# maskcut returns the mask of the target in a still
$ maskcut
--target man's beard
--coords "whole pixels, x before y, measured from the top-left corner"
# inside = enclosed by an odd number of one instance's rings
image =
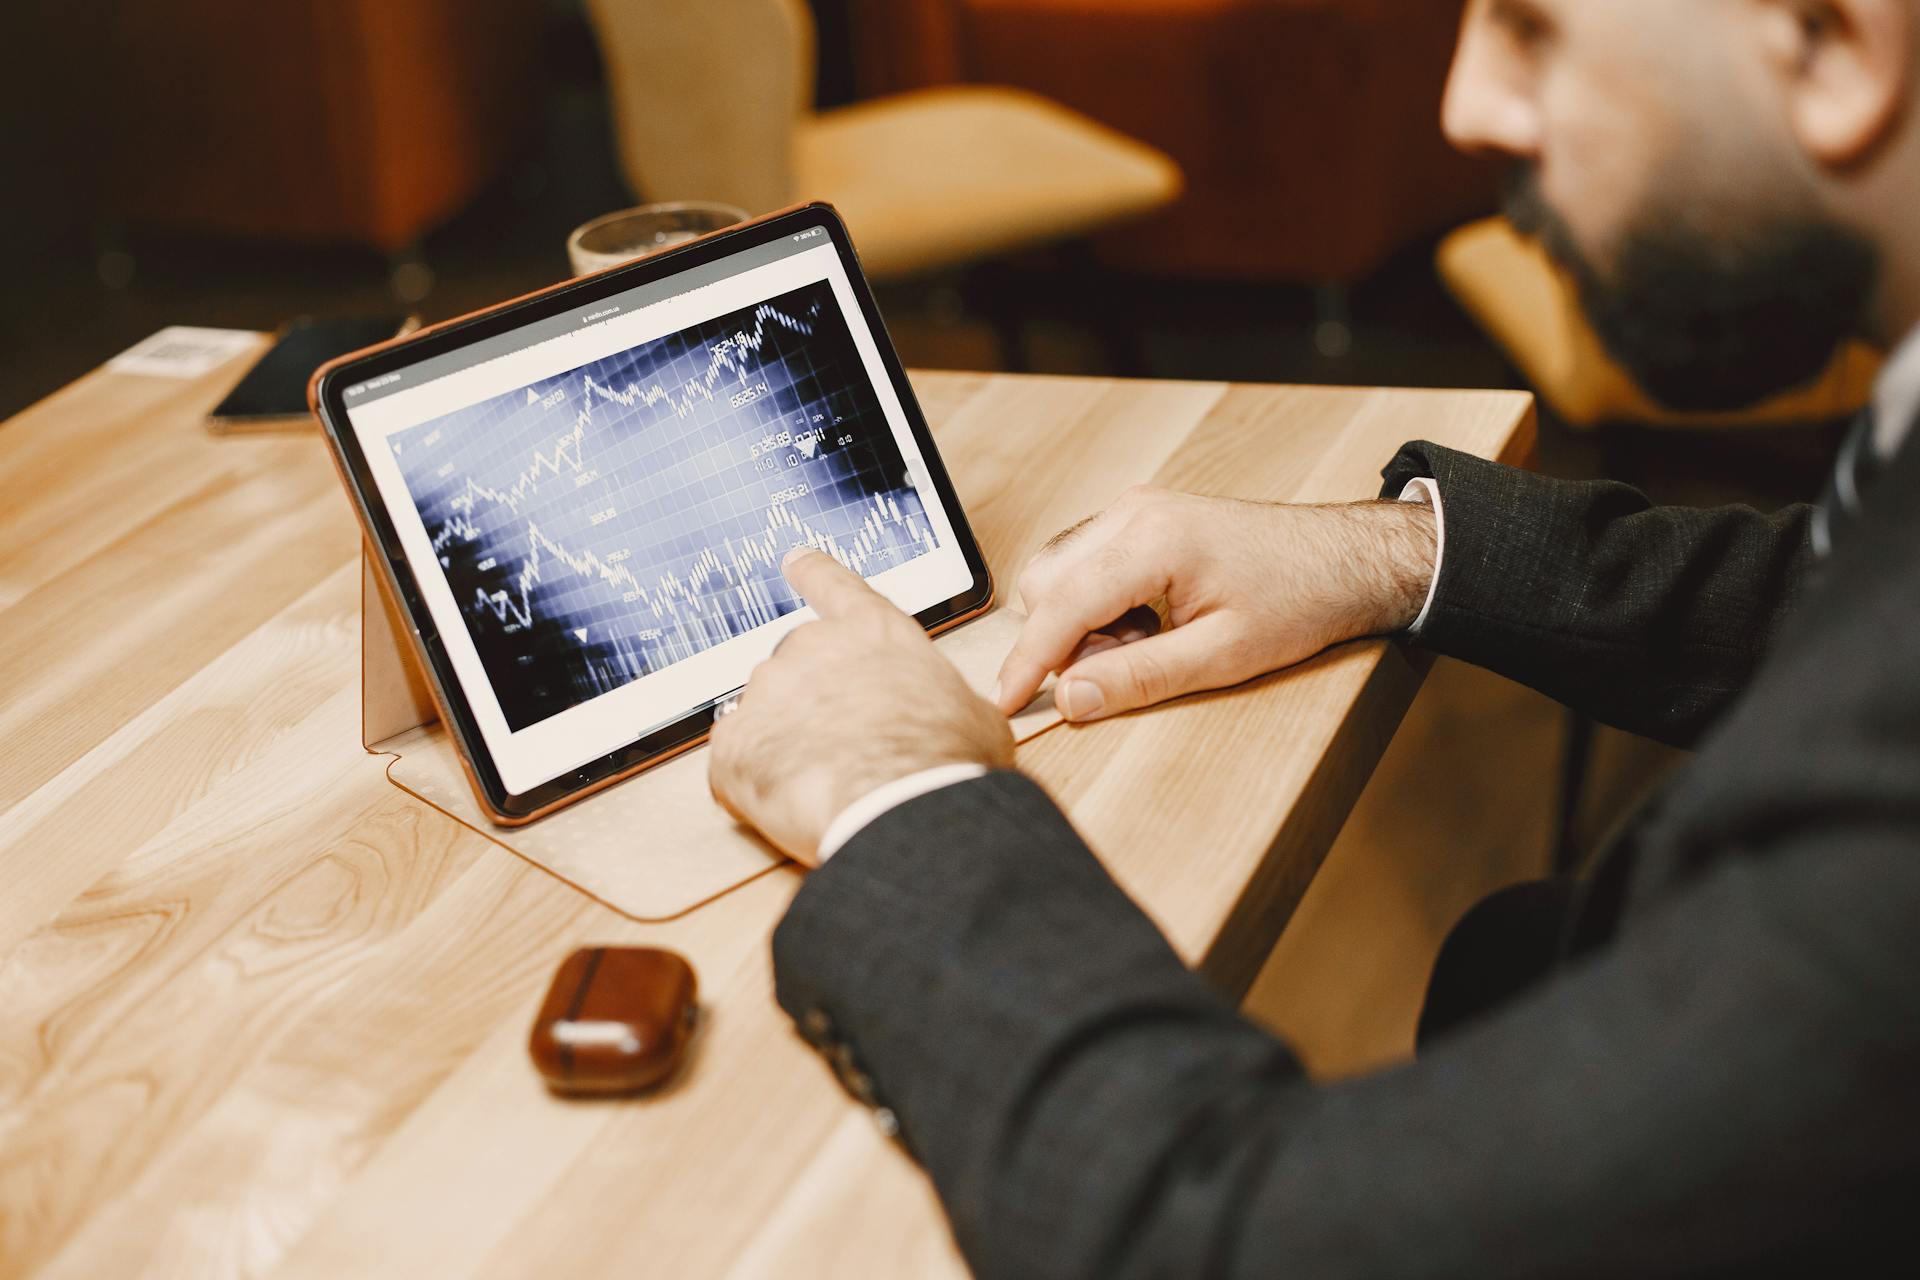
[[[1612,269],[1603,276],[1575,241],[1564,219],[1544,201],[1534,165],[1524,164],[1514,174],[1506,204],[1507,216],[1522,233],[1537,237],[1551,257],[1571,273],[1586,317],[1607,349],[1651,396],[1671,409],[1697,411],[1739,409],[1814,379],[1861,322],[1879,263],[1872,245],[1850,231],[1810,217],[1777,217],[1722,237],[1707,235],[1670,210],[1650,206],[1640,210],[1616,240]]]

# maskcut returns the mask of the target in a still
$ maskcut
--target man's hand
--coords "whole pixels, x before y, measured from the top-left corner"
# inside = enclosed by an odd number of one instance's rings
[[[1402,630],[1416,618],[1429,588],[1437,551],[1434,513],[1422,504],[1383,502],[1301,507],[1196,496],[1137,486],[1100,514],[1058,535],[1031,561],[1018,585],[1030,617],[1002,669],[997,702],[1009,714],[1030,701],[1049,672],[1061,672],[1055,701],[1067,720],[1089,721],[1199,690],[1228,686],[1300,661],[1346,638]]]
[[[936,652],[922,628],[829,555],[799,547],[783,561],[783,573],[821,619],[792,630],[753,673],[733,712],[717,720],[711,736],[710,784],[717,800],[740,822],[756,828],[786,852],[811,866],[826,826],[849,804],[881,785],[934,766],[962,762],[1002,768],[1012,762],[1013,742],[1007,719],[970,690],[954,666]]]

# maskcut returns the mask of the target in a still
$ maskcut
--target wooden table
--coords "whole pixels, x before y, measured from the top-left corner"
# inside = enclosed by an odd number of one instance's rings
[[[0,1275],[912,1276],[962,1271],[927,1182],[843,1093],[774,1006],[766,941],[800,875],[768,875],[670,924],[629,922],[398,791],[358,743],[358,543],[346,502],[317,437],[211,438],[199,420],[238,373],[233,364],[191,383],[98,371],[0,428],[0,1079]],[[1242,991],[1294,906],[1418,684],[1419,669],[1388,645],[1363,642],[1249,687],[1034,740],[1019,754],[1188,957],[1228,990]],[[1138,481],[1244,496],[1325,499],[1369,496],[1396,443],[1415,435],[1497,456],[1527,449],[1533,420],[1524,395],[926,374],[916,379],[960,492],[1004,584],[1043,537]],[[676,947],[698,966],[707,1012],[688,1071],[652,1100],[571,1105],[546,1095],[525,1058],[526,1029],[552,968],[587,941]]]

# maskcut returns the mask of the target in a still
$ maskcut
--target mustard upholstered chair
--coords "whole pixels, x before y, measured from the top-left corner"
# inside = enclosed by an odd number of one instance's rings
[[[1739,411],[1724,413],[1675,412],[1656,404],[1606,352],[1580,311],[1573,284],[1534,241],[1519,234],[1504,218],[1490,218],[1466,225],[1444,238],[1437,252],[1438,272],[1460,303],[1506,352],[1534,389],[1570,427],[1588,427],[1611,423],[1677,427],[1801,424],[1843,418],[1866,404],[1881,357],[1866,346],[1850,344],[1815,382]]]
[[[757,214],[801,200],[828,199],[844,215],[869,275],[882,279],[919,275],[1078,236],[1151,212],[1175,200],[1182,184],[1178,167],[1158,151],[1031,93],[989,86],[948,86],[889,96],[816,114],[812,108],[815,50],[813,20],[803,0],[588,0],[610,87],[620,158],[630,183],[649,200],[706,199],[735,203]]]

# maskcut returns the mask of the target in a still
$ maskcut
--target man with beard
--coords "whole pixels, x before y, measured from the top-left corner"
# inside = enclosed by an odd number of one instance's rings
[[[1531,894],[1506,926],[1451,940],[1434,974],[1417,1062],[1369,1077],[1316,1088],[1287,1051],[1187,973],[1036,786],[1013,770],[1006,726],[941,663],[917,628],[823,555],[795,552],[786,571],[823,618],[793,633],[713,735],[715,794],[814,870],[773,940],[780,1001],[930,1171],[968,1259],[982,1275],[1698,1274],[1894,1265],[1920,1188],[1920,521],[1920,335],[1920,0],[1471,0],[1443,111],[1453,139],[1521,162],[1513,214],[1568,266],[1609,349],[1670,405],[1735,406],[1810,377],[1854,333],[1893,351],[1870,410],[1848,436],[1822,504],[1778,512],[1660,508],[1624,485],[1551,481],[1415,441],[1386,462],[1381,501],[1286,507],[1138,489],[1054,541],[1020,579],[1031,617],[1002,674],[999,712],[1021,705],[1057,670],[1059,707],[1080,722],[1261,675],[1350,637],[1384,633],[1503,672],[1606,722],[1699,750],[1571,894]],[[1141,609],[1163,600],[1163,631]]]

